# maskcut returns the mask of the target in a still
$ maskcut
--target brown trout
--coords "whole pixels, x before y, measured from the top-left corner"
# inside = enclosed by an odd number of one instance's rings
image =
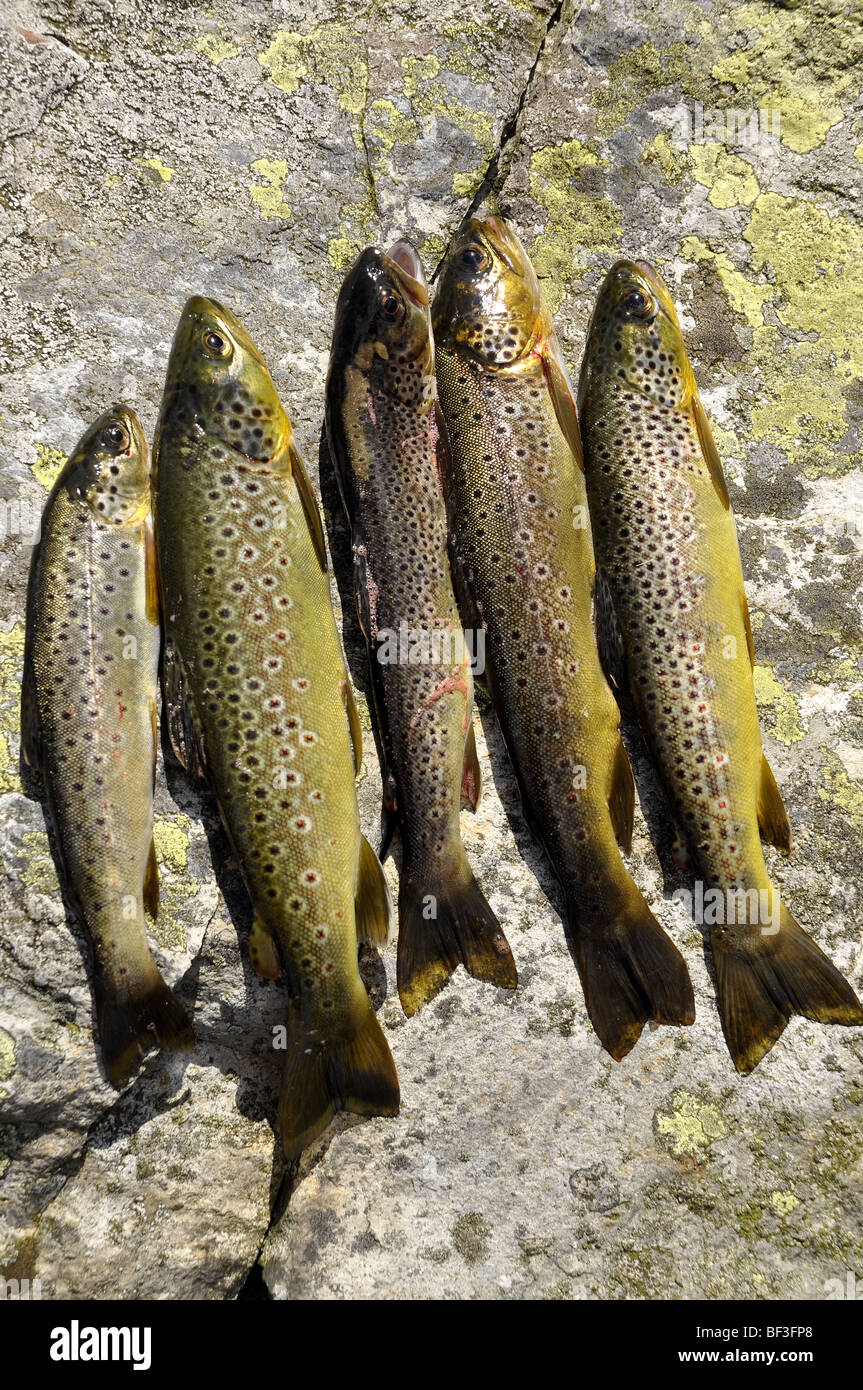
[[[22,750],[26,762],[41,773],[56,840],[61,879],[69,903],[87,929],[93,945],[98,1026],[106,1076],[116,1087],[128,1080],[142,1055],[153,1046],[187,1050],[194,1041],[187,1013],[165,983],[151,955],[145,928],[145,909],[155,918],[158,907],[158,870],[152,841],[159,627],[147,445],[135,414],[117,405],[101,416],[79,441],[50,493],[30,571],[22,699]]]
[[[707,888],[719,890],[729,910],[712,909],[711,939],[723,1031],[737,1071],[749,1072],[779,1037],[793,1013],[827,1023],[862,1024],[863,1011],[851,987],[794,920],[769,880],[759,835],[788,854],[792,845],[788,818],[761,744],[752,671],[754,653],[734,520],[722,470],[668,291],[655,269],[642,262],[619,261],[605,278],[591,323],[579,389],[589,495],[600,570],[616,620],[606,647],[619,686],[626,680],[672,804],[679,851],[693,856]]]
[[[635,786],[619,732],[619,712],[600,668],[592,611],[594,565],[575,405],[551,319],[529,259],[512,231],[495,217],[471,222],[456,237],[444,267],[434,309],[437,379],[452,455],[449,495],[456,576],[468,622],[481,622],[486,634],[486,666],[490,689],[519,782],[526,819],[547,852],[564,891],[566,929],[582,983],[589,1016],[603,1045],[618,1060],[632,1048],[648,1019],[675,1025],[694,1021],[693,993],[685,965],[625,868],[618,847],[631,848]]]
[[[185,306],[172,347],[154,451],[155,518],[166,638],[165,696],[174,751],[188,770],[209,780],[250,894],[254,915],[249,954],[258,972],[272,979],[285,964],[291,998],[279,1125],[286,1156],[295,1158],[340,1108],[361,1114],[394,1114],[400,1094],[393,1061],[357,968],[357,938],[386,940],[393,910],[382,868],[360,832],[354,779],[361,735],[330,601],[323,533],[317,503],[291,436],[291,428],[261,357],[235,316],[215,302],[196,296]]]
[[[399,895],[398,988],[404,1011],[410,1016],[440,990],[460,963],[475,977],[498,986],[515,988],[518,976],[508,943],[468,864],[460,834],[459,813],[462,800],[475,809],[481,788],[472,722],[473,676],[449,571],[446,510],[439,474],[443,442],[438,421],[428,293],[417,252],[403,241],[385,254],[372,247],[364,251],[347,276],[338,299],[327,389],[327,433],[352,533],[355,591],[359,621],[367,642],[386,808],[401,821],[403,856]]]

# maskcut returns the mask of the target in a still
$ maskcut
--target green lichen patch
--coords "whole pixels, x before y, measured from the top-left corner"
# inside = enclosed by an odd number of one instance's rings
[[[657,1110],[654,1116],[654,1131],[661,1145],[676,1157],[692,1156],[700,1159],[707,1156],[714,1142],[727,1134],[727,1128],[717,1105],[683,1088],[674,1091],[666,1108]]]
[[[452,1242],[455,1249],[470,1266],[479,1263],[488,1258],[492,1228],[480,1213],[471,1211],[464,1214],[457,1220],[452,1229]]]

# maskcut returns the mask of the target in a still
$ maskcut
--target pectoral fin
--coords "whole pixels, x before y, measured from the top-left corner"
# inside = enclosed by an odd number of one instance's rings
[[[556,336],[551,334],[545,346],[542,359],[544,371],[559,425],[571,449],[580,470],[584,474],[584,457],[575,399],[563,357]]]
[[[789,820],[771,769],[766,758],[762,755],[757,811],[759,827],[766,841],[786,854],[791,853],[791,834]]]
[[[619,738],[613,761],[608,796],[608,805],[616,840],[625,854],[631,853],[634,820],[634,808],[635,792],[633,774],[623,742]]]
[[[35,676],[29,655],[25,655],[22,684],[21,703],[21,747],[22,755],[27,766],[34,769],[39,768],[41,760],[41,730],[39,716]]]
[[[382,866],[366,838],[361,836],[355,905],[357,940],[383,946],[392,938],[395,917],[392,899]]]
[[[615,612],[611,587],[603,569],[597,568],[594,591],[594,621],[600,660],[607,679],[613,688],[622,692],[627,685],[625,648],[622,632]]]
[[[461,787],[461,805],[463,809],[468,809],[475,812],[478,805],[481,793],[481,774],[477,752],[474,726],[470,722],[465,742]]]
[[[343,695],[353,750],[355,774],[359,774],[362,764],[363,753],[362,736],[362,730],[354,693],[349,679],[346,674],[342,685]]]
[[[152,517],[146,519],[144,528],[145,576],[145,609],[147,619],[152,626],[158,626],[160,619],[160,608],[157,555],[154,537]]]
[[[168,640],[165,644],[162,665],[163,706],[168,729],[170,745],[177,760],[190,776],[202,780],[206,778],[206,762],[203,739],[184,678],[181,659],[172,642]]]
[[[696,391],[692,403],[696,428],[704,457],[717,494],[726,510],[730,510],[730,499],[719,454],[700,398]]]
[[[296,483],[307,524],[322,571],[326,572],[327,568],[326,548],[322,522],[318,505],[312,485],[299,454],[292,443],[289,450],[293,477]]]
[[[154,920],[158,915],[160,895],[159,890],[159,874],[154,842],[151,839],[143,886],[143,899],[145,909]]]
[[[250,962],[258,975],[267,979],[274,979],[279,976],[280,970],[278,955],[272,934],[260,917],[255,916],[250,933],[248,946]]]

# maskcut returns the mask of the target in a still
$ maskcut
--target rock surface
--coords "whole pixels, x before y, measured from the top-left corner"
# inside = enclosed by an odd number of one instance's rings
[[[724,1048],[700,935],[676,903],[664,805],[638,737],[629,738],[641,803],[631,869],[690,963],[699,1014],[693,1029],[647,1031],[626,1062],[615,1065],[594,1038],[556,911],[552,877],[528,836],[494,720],[483,711],[485,797],[463,828],[469,855],[513,946],[522,982],[514,997],[486,989],[460,974],[432,1006],[406,1022],[394,991],[394,948],[364,963],[399,1067],[404,1103],[398,1120],[339,1123],[286,1175],[272,1134],[279,1065],[269,1039],[282,1014],[281,986],[258,982],[247,966],[248,910],[212,805],[160,766],[157,839],[165,905],[153,937],[164,974],[195,1010],[198,1046],[188,1058],[153,1057],[119,1098],[100,1077],[80,934],[61,903],[40,804],[19,777],[17,720],[26,576],[33,525],[59,464],[86,424],[113,398],[126,398],[152,429],[174,320],[187,294],[201,290],[233,306],[265,353],[314,473],[333,306],[342,274],[362,244],[410,235],[432,270],[471,200],[495,191],[534,255],[574,371],[599,278],[619,251],[657,261],[673,288],[732,490],[752,611],[764,739],[795,829],[794,857],[770,862],[793,911],[860,988],[863,761],[861,251],[863,25],[840,0],[720,5],[691,0],[660,10],[647,0],[582,5],[486,0],[477,10],[440,0],[426,8],[380,0],[367,6],[212,4],[12,0],[4,11],[0,65],[0,282],[4,312],[0,341],[0,521],[0,1264],[9,1278],[41,1278],[42,1296],[232,1297],[256,1286],[274,1297],[822,1297],[851,1271],[861,1278],[862,1034],[796,1021],[750,1079],[735,1076]],[[379,785],[370,731],[360,792],[366,831],[375,834]],[[731,111],[776,110],[755,144],[737,141]],[[343,527],[325,458],[320,485],[336,550]],[[365,684],[352,622],[345,637],[359,686]]]

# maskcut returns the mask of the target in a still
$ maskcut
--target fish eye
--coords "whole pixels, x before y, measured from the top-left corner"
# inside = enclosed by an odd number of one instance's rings
[[[215,358],[224,358],[229,356],[232,350],[229,343],[224,336],[212,329],[205,329],[202,338],[203,347],[207,354]]]
[[[482,247],[472,244],[463,249],[458,256],[459,264],[466,269],[471,270],[478,270],[484,268],[488,262],[488,258]]]
[[[653,311],[653,303],[651,298],[635,287],[631,287],[623,298],[623,305],[627,312],[638,317],[648,317]]]
[[[391,292],[386,289],[380,291],[379,302],[379,307],[384,316],[392,321],[396,321],[403,311],[403,306],[399,299]]]
[[[121,424],[116,422],[106,427],[102,435],[102,442],[108,447],[118,452],[128,450],[130,443],[129,434]]]

